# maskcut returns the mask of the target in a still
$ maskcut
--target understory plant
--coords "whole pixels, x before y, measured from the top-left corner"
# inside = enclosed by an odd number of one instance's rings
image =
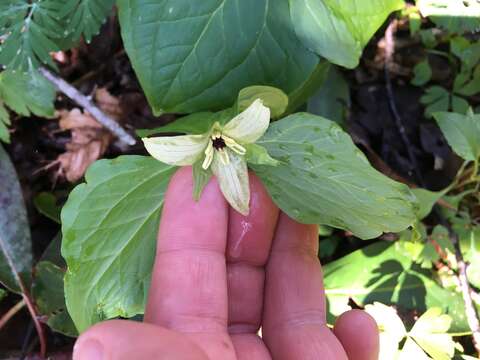
[[[50,118],[54,115],[55,88],[42,74],[59,71],[50,53],[74,48],[83,37],[88,44],[108,15],[117,13],[125,50],[154,115],[176,114],[175,120],[157,128],[135,129],[149,155],[127,155],[98,161],[89,167],[82,182],[70,192],[61,212],[48,194],[38,200],[41,212],[61,224],[61,231],[37,264],[32,261],[31,238],[17,178],[6,152],[0,147],[0,278],[5,290],[0,289],[0,298],[8,291],[23,295],[52,329],[73,337],[105,318],[131,318],[143,314],[151,277],[157,232],[167,185],[178,166],[192,165],[194,180],[193,197],[198,200],[210,177],[215,176],[228,203],[241,214],[249,214],[248,169],[259,177],[275,204],[290,217],[304,224],[318,224],[328,237],[322,246],[339,247],[333,228],[360,239],[368,240],[395,233],[395,241],[368,242],[359,249],[328,263],[324,269],[330,322],[354,303],[369,310],[385,327],[385,343],[391,346],[384,359],[421,353],[434,359],[448,359],[463,349],[452,340],[453,334],[472,334],[472,325],[465,311],[479,306],[464,296],[454,280],[464,264],[478,259],[480,231],[474,209],[479,200],[480,119],[467,101],[478,91],[479,60],[471,48],[478,46],[458,35],[450,35],[451,53],[462,61],[452,92],[465,98],[462,109],[426,100],[435,87],[428,88],[423,100],[454,152],[465,161],[451,185],[441,191],[414,188],[388,177],[373,167],[338,122],[303,110],[318,90],[328,93],[332,85],[325,79],[339,72],[337,66],[352,69],[358,66],[363,49],[392,12],[406,8],[403,0],[350,0],[339,2],[327,0],[117,0],[6,0],[0,2],[0,63],[4,67],[0,75],[0,140],[8,143],[12,113]],[[389,319],[398,323],[394,309],[373,303],[395,304],[421,315],[408,333],[403,323],[391,332]],[[437,10],[443,4],[422,1],[410,17],[431,10],[432,21],[443,21]],[[479,268],[475,264],[468,269],[469,286],[480,289]],[[424,85],[429,81],[425,63],[416,68],[415,84]],[[429,214],[439,212],[443,222],[433,230],[422,222]],[[434,277],[434,265],[443,264],[449,269]],[[448,206],[434,208],[438,202]]]

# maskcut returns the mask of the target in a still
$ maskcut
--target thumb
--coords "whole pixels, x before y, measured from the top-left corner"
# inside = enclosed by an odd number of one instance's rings
[[[183,335],[178,333],[164,328],[149,324],[123,320],[112,320],[95,325],[80,336],[75,345],[73,355],[73,360],[129,360],[134,359],[139,360],[162,359],[191,360],[209,360],[202,350]]]

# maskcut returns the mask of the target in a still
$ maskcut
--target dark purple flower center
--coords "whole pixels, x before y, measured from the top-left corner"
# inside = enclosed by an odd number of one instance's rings
[[[213,139],[213,146],[216,150],[220,150],[226,147],[225,141],[220,137]]]

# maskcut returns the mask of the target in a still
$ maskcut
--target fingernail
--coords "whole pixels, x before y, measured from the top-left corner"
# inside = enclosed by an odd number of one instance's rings
[[[98,340],[94,339],[87,339],[86,341],[75,344],[73,355],[73,360],[104,360],[104,349],[102,344]]]

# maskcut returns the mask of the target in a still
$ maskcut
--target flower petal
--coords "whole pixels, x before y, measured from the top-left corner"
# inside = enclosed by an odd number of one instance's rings
[[[249,211],[250,192],[247,165],[243,157],[240,156],[227,149],[230,161],[225,165],[216,152],[212,164],[212,171],[217,178],[222,192],[226,199],[233,208],[243,215],[248,215]]]
[[[223,133],[237,141],[248,143],[252,143],[259,139],[264,134],[268,127],[270,122],[270,109],[264,105],[260,99],[256,99],[250,106],[227,123],[223,129]]]
[[[156,159],[167,164],[179,166],[191,165],[199,159],[203,154],[203,152],[207,145],[209,139],[207,135],[185,135],[183,136],[160,137],[146,138],[142,138],[147,151]]]

